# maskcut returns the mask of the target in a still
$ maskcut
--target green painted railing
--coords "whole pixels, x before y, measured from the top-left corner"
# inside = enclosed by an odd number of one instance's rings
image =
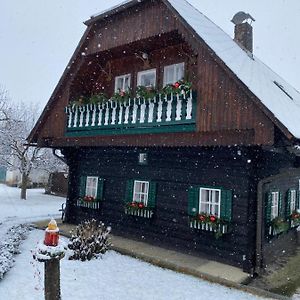
[[[150,99],[138,98],[129,99],[124,102],[119,102],[112,100],[99,104],[88,104],[80,106],[69,106],[65,109],[67,116],[67,124],[66,135],[74,136],[79,135],[106,134],[123,134],[137,132],[146,132],[191,131],[195,130],[196,94],[192,91],[185,93],[166,95],[160,94],[155,97]]]

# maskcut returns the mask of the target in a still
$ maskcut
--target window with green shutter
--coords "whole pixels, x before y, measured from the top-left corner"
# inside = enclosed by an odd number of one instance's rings
[[[190,227],[196,229],[215,232],[216,235],[221,235],[228,232],[230,223],[232,219],[232,191],[221,188],[213,188],[198,186],[191,186],[188,191],[188,214],[190,217]]]
[[[148,218],[152,217],[154,213],[154,209],[156,205],[156,183],[152,181],[134,180],[128,180],[126,184],[125,205],[125,213],[131,215]]]
[[[288,230],[289,226],[286,215],[290,209],[291,194],[288,192],[287,198],[285,202],[285,208],[283,204],[282,193],[279,191],[270,191],[266,193],[265,208],[265,217],[266,233],[270,236],[274,236],[279,234]]]
[[[99,201],[103,200],[103,193],[104,179],[99,177],[93,176],[81,176],[80,179],[79,193],[79,197],[77,200],[77,206],[86,207],[88,208],[99,209],[100,207]]]

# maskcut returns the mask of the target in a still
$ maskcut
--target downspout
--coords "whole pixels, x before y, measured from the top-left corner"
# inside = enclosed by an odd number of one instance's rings
[[[278,175],[272,176],[265,178],[260,181],[259,182],[257,188],[257,204],[256,233],[256,254],[254,272],[255,273],[259,275],[262,271],[263,269],[262,265],[263,259],[262,249],[263,239],[263,226],[262,228],[263,220],[264,202],[263,191],[263,187],[266,183],[270,183],[272,179],[276,178],[277,177],[281,175],[279,173]]]

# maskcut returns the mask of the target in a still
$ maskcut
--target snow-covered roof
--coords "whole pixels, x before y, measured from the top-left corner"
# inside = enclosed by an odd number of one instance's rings
[[[295,138],[300,138],[300,93],[256,57],[249,54],[245,51],[226,33],[189,3],[185,0],[167,0],[178,13],[186,22],[199,36],[248,88],[288,130]],[[91,21],[95,18],[103,16],[104,18],[106,12],[114,10],[114,12],[124,9],[127,5],[134,4],[138,2],[143,2],[140,0],[131,0],[122,3],[114,8],[93,16]]]

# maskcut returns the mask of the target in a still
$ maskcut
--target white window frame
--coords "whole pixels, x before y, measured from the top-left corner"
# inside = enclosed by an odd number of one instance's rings
[[[181,63],[179,63],[166,66],[164,68],[163,84],[164,88],[167,84],[173,84],[178,81],[183,79],[184,78],[185,68],[185,63],[183,62]],[[183,66],[183,77],[179,78],[176,77],[176,68],[179,66]],[[166,79],[167,73],[167,69],[173,69],[173,77],[172,82],[167,82],[167,77]]]
[[[122,86],[121,91],[125,91],[129,89],[131,85],[131,74],[123,74],[125,75],[116,76],[115,79],[115,92],[119,92],[118,91],[117,83],[119,79],[122,79],[123,83],[122,81]],[[126,78],[129,78],[128,83],[128,87],[126,90],[125,85]]]
[[[272,220],[279,216],[279,192],[272,192],[271,195],[272,200],[271,201],[271,220]]]
[[[206,213],[208,214],[218,216],[216,217],[220,218],[221,208],[221,189],[207,188],[200,188],[199,191],[199,213]],[[213,202],[212,199],[212,192],[214,191],[219,192],[219,196],[218,203]],[[208,191],[209,193],[209,200],[207,201],[202,200],[202,191]],[[205,211],[201,210],[201,204],[208,204],[209,206],[209,207],[208,211]],[[215,214],[216,209],[213,207],[217,206],[218,208],[218,214]]]
[[[132,197],[133,201],[142,203],[146,206],[147,206],[149,197],[149,191],[150,183],[151,182],[147,181],[134,180],[133,196]],[[146,190],[144,191],[137,190],[139,185],[140,184],[145,184],[146,188]],[[143,197],[141,196],[144,196],[144,200],[140,199]]]
[[[145,75],[149,74],[154,73],[155,77],[154,81],[154,85],[145,86],[146,87],[154,87],[155,89],[156,85],[156,79],[157,77],[156,72],[156,68],[152,69],[151,69],[143,71],[138,72],[137,77],[137,86],[143,86],[145,85],[142,85],[141,80],[142,76]]]
[[[296,206],[296,201],[297,195],[296,190],[290,190],[290,214],[291,214],[297,209],[299,209]]]
[[[97,198],[98,186],[98,177],[94,176],[87,176],[86,179],[86,183],[85,196],[91,196],[95,198],[95,199]],[[88,183],[91,181],[93,182],[94,179],[96,179],[95,184],[95,186],[92,186]],[[93,192],[90,191],[93,190]]]

